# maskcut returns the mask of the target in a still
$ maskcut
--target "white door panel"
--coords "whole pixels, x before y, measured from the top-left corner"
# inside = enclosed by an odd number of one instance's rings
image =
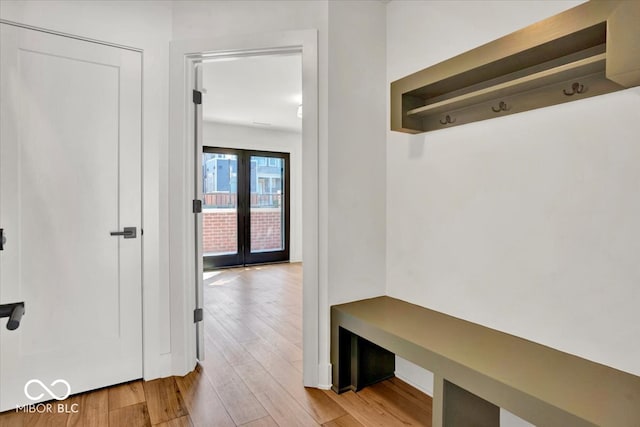
[[[74,393],[142,377],[141,280],[141,183],[140,179],[141,95],[141,54],[136,52],[2,24],[0,171],[0,226],[5,229],[7,240],[4,251],[0,252],[0,304],[25,301],[25,313],[19,329],[6,331],[4,318],[0,323],[0,411],[35,402],[27,398],[23,390],[28,380],[37,379],[48,385],[59,379],[67,381]],[[137,227],[138,237],[132,240],[109,235],[127,226]]]

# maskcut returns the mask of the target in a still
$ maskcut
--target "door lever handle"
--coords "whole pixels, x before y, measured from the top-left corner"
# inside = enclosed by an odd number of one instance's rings
[[[7,330],[14,330],[18,328],[23,315],[25,314],[24,302],[17,303],[0,305],[0,318],[9,317],[7,324]]]
[[[112,236],[122,236],[126,239],[136,238],[137,236],[137,231],[136,227],[124,227],[123,231],[110,232],[111,237]]]

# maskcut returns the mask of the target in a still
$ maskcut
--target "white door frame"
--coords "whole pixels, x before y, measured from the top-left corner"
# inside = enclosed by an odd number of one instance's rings
[[[327,386],[326,367],[320,373],[319,356],[320,301],[319,272],[319,210],[318,63],[318,38],[316,29],[238,36],[226,38],[176,41],[171,43],[170,62],[170,129],[169,164],[169,229],[171,308],[171,332],[172,370],[174,374],[183,375],[194,369],[196,362],[196,334],[193,318],[196,299],[193,263],[195,258],[194,219],[191,211],[193,188],[195,146],[193,126],[195,120],[191,92],[194,87],[193,72],[195,65],[208,55],[229,55],[285,48],[298,49],[302,57],[302,83],[304,114],[302,120],[303,220],[303,374],[305,387]]]

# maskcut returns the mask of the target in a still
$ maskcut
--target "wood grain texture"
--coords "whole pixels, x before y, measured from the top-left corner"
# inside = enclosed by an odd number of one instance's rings
[[[185,402],[192,421],[195,426],[203,426],[214,425],[223,427],[235,425],[209,380],[202,372],[202,368],[199,364],[194,371],[183,377],[176,377],[176,382]]]
[[[81,394],[67,399],[66,406],[72,410],[68,417],[66,427],[109,427],[109,390],[105,389],[95,391]],[[77,412],[74,412],[74,404],[77,404]]]
[[[7,411],[0,414],[0,427],[24,427],[24,416],[21,414],[14,411]]]
[[[153,427],[193,427],[193,425],[189,416],[182,416],[184,417],[177,418],[163,423],[157,424]],[[212,423],[208,425],[219,425],[217,424]]]
[[[356,420],[353,416],[348,414],[333,420],[322,425],[324,427],[362,427],[363,425]]]
[[[184,416],[189,414],[187,410],[174,378],[170,377],[149,381],[144,383],[144,389],[148,411],[152,424],[156,424]]]
[[[111,410],[139,403],[145,402],[144,390],[142,381],[135,381],[115,386],[108,389],[109,402],[108,403]]]
[[[269,416],[256,420],[246,424],[243,424],[242,427],[276,427],[279,425]]]
[[[146,403],[139,403],[141,404],[132,405],[120,408],[109,412],[109,426],[115,426],[140,427],[147,427],[151,426],[151,422]]]
[[[302,375],[301,325],[302,321],[302,269],[299,263],[225,270],[205,282],[205,358],[194,371],[183,377],[173,377],[145,382],[140,380],[74,396],[63,402],[67,407],[77,403],[78,413],[28,414],[12,411],[0,413],[0,427],[222,427],[327,426],[331,427],[398,426],[426,425],[421,418],[431,412],[431,399],[407,384],[394,378],[358,393],[346,393],[339,396],[329,391],[303,388]]]

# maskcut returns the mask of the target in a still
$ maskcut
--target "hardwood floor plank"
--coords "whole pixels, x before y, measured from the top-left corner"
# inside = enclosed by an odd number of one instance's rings
[[[68,416],[66,427],[109,427],[109,389],[102,389],[74,396],[63,402],[71,413]],[[73,405],[77,405],[75,408]]]
[[[227,362],[231,365],[246,363],[250,358],[242,345],[235,341],[232,335],[227,332],[220,324],[206,306],[204,311],[205,323],[205,333],[209,340],[224,357]],[[205,345],[205,353],[209,352],[209,346]]]
[[[304,409],[301,405],[290,396],[269,374],[257,361],[252,364],[234,366],[234,368],[253,392],[258,400],[274,420],[280,426],[315,426],[319,425]]]
[[[297,360],[290,362],[298,372],[303,373],[303,360],[301,359],[299,360]]]
[[[380,384],[393,390],[401,396],[406,399],[421,407],[430,408],[432,407],[432,398],[428,395],[413,387],[412,386],[396,377],[394,377],[381,383]]]
[[[258,420],[256,420],[246,424],[244,424],[240,427],[278,427],[278,425],[269,415]]]
[[[245,320],[251,320],[252,322],[247,322],[247,327],[252,328],[255,333],[265,342],[271,347],[272,351],[276,352],[285,360],[290,361],[302,359],[302,349],[291,341],[286,334],[274,327],[265,324],[261,318],[247,314]]]
[[[346,414],[345,410],[320,390],[311,388],[304,388],[302,375],[288,362],[272,351],[262,340],[251,343],[244,344],[247,350],[264,368],[269,373],[273,380],[280,384],[314,419],[318,424],[337,418]]]
[[[352,391],[345,392],[339,395],[336,394],[332,391],[325,391],[329,396],[339,404],[361,424],[368,427],[408,427],[405,423],[387,411],[385,407],[381,407],[374,401],[368,400],[359,394]]]
[[[247,385],[227,362],[210,338],[206,338],[206,347],[209,352],[202,363],[204,373],[210,381],[224,405],[227,411],[236,424],[241,424],[262,418],[268,415],[265,409],[256,398]],[[253,358],[249,356],[248,360],[253,362]]]
[[[49,402],[53,407],[52,412],[45,411],[41,413],[24,413],[24,427],[65,427],[68,419],[68,414],[58,412],[55,406],[58,402]]]
[[[322,424],[323,427],[363,427],[363,425],[356,420],[353,416],[348,414],[333,420],[326,423]]]
[[[186,416],[178,418],[172,420],[155,425],[154,427],[194,427],[189,416]],[[218,424],[212,423],[206,425],[214,426],[218,426]]]
[[[20,413],[14,410],[10,410],[5,412],[0,413],[0,427],[24,427],[24,416]]]
[[[183,377],[176,377],[175,380],[182,395],[190,415],[191,421],[195,427],[204,427],[213,425],[223,427],[230,426],[235,426],[235,424],[227,412],[222,402],[209,380],[202,371],[202,367],[199,364],[194,371]]]
[[[358,393],[361,397],[376,404],[385,411],[400,421],[405,425],[420,426],[430,425],[432,417],[430,408],[425,405],[419,405],[405,398],[397,392],[381,383],[379,383],[365,388]]]
[[[109,425],[112,426],[143,427],[151,427],[151,422],[146,403],[140,403],[134,405],[126,406],[109,412]]]
[[[144,402],[145,400],[144,390],[142,380],[122,384],[109,388],[108,393],[108,401],[109,409],[112,410],[127,406]]]
[[[281,393],[274,394],[266,393],[261,393],[256,396],[279,426],[284,427],[317,426],[321,425],[316,422],[301,408],[295,409],[288,405],[286,401],[290,398]]]
[[[239,377],[224,385],[224,391],[221,392],[221,397],[227,410],[237,425],[239,425],[265,417],[268,413],[254,394],[250,392],[245,383]]]
[[[156,424],[184,416],[189,415],[180,392],[173,377],[169,377],[145,382],[143,384],[148,412],[152,424]]]

